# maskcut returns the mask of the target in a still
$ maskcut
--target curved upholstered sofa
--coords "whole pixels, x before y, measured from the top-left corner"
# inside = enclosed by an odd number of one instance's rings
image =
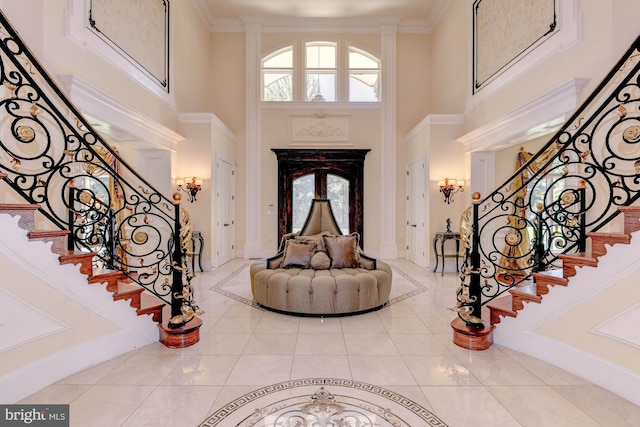
[[[360,313],[380,308],[388,302],[392,279],[392,270],[388,264],[366,256],[361,249],[358,234],[342,235],[333,214],[328,200],[319,199],[313,201],[308,218],[301,232],[284,236],[277,255],[271,258],[259,260],[253,263],[250,269],[251,285],[254,300],[262,306],[280,312],[304,315],[327,316]]]

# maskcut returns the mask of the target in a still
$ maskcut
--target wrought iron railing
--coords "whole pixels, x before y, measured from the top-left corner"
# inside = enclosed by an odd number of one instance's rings
[[[40,206],[39,211],[53,226],[69,231],[68,250],[96,252],[95,263],[102,267],[118,269],[147,290],[172,306],[172,317],[180,315],[185,302],[183,281],[184,247],[190,238],[190,228],[182,229],[180,205],[165,197],[120,158],[115,150],[109,146],[72,104],[26,46],[4,16],[0,13],[0,171],[7,174],[5,182],[27,201]]]
[[[463,216],[461,230],[466,252],[461,275],[462,283],[458,290],[456,312],[469,325],[481,326],[481,306],[504,294],[513,287],[530,279],[534,272],[557,267],[559,253],[585,252],[588,233],[603,230],[619,214],[618,207],[633,204],[640,196],[640,37],[581,107],[538,153],[534,155],[495,191],[483,199],[476,192],[473,205]]]

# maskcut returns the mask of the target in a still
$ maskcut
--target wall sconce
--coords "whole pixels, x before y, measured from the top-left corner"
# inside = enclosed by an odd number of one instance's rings
[[[195,177],[190,178],[186,177],[183,179],[177,179],[176,182],[178,191],[184,191],[189,193],[189,200],[192,204],[196,199],[196,194],[201,190],[202,186],[202,180]],[[182,187],[186,184],[186,189]]]
[[[464,191],[463,187],[465,182],[462,180],[458,180],[446,178],[444,180],[438,181],[439,191],[443,193],[445,198],[445,203],[449,204],[453,201],[452,197],[455,193]]]

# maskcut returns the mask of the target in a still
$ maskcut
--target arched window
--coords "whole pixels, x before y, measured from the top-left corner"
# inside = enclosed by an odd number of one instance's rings
[[[336,85],[337,81],[336,56],[337,52],[336,43],[326,42],[310,42],[305,44],[305,71],[306,93],[306,101],[317,102],[332,102],[336,101]]]
[[[380,81],[380,61],[375,57],[360,49],[349,46],[349,102],[375,102],[380,101],[379,87]]]
[[[371,53],[341,41],[331,41],[316,40],[303,43],[294,43],[270,53],[262,59],[262,100],[269,102],[380,102],[381,64],[379,58]]]
[[[263,101],[272,101],[289,102],[293,101],[293,76],[294,72],[293,65],[293,46],[288,46],[273,53],[263,58],[262,63]]]

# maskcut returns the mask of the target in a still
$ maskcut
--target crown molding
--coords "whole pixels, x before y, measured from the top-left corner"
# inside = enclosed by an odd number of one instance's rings
[[[468,152],[485,151],[494,151],[557,131],[564,123],[570,114],[574,112],[579,105],[581,90],[589,80],[576,78],[506,114],[466,134],[456,141],[466,144]]]
[[[238,140],[236,136],[214,113],[179,113],[177,119],[179,123],[202,124],[209,124],[219,130],[232,140],[234,143]]]
[[[464,124],[464,115],[458,114],[432,114],[428,115],[417,124],[412,130],[408,132],[404,139],[406,141],[407,141],[413,138],[419,133],[428,128],[435,125],[460,125]]]
[[[372,18],[293,18],[262,17],[263,32],[269,33],[307,33],[311,32],[334,33],[376,33],[380,31],[380,21],[388,18],[397,19],[398,33],[430,33],[444,14],[451,0],[439,0],[434,7],[430,17],[426,19],[388,17]],[[245,32],[245,23],[243,18],[216,18],[214,14],[209,7],[206,0],[192,0],[194,7],[207,27],[212,32]]]
[[[118,129],[117,135],[109,135],[108,129],[98,128],[100,132],[113,137],[121,142],[136,141],[137,146],[141,144],[148,148],[168,150],[175,150],[178,143],[184,140],[182,136],[117,100],[74,75],[60,75],[59,79],[62,83],[69,97],[82,113],[107,124],[109,128]],[[120,137],[125,134],[125,141]]]
[[[263,33],[379,33],[385,24],[380,18],[365,18],[361,19],[349,18],[263,18],[261,22]],[[211,32],[245,32],[245,21],[240,18],[213,18],[208,25]],[[432,29],[431,21],[426,19],[398,19],[397,28],[397,33],[430,33]]]

